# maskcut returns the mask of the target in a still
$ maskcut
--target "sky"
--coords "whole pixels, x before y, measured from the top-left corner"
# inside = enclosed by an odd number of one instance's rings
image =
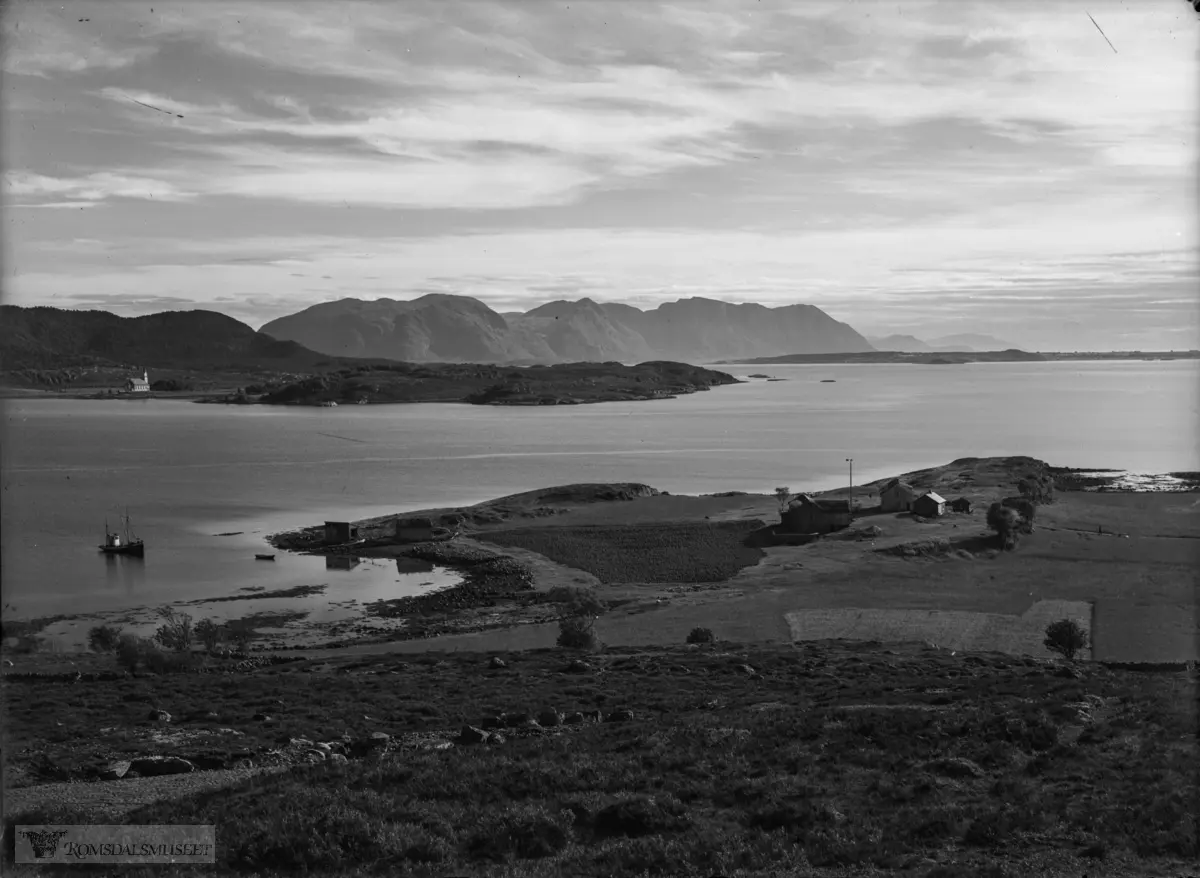
[[[786,2],[418,2],[151,2],[16,0],[3,11],[4,302],[102,310],[127,315],[205,307],[257,326],[317,303],[349,297],[410,299],[432,292],[474,296],[498,311],[524,311],[550,300],[588,298],[647,307],[692,296],[769,305],[812,303],[866,335],[986,333],[1034,350],[1200,349],[1196,151],[1200,17],[1185,0],[1001,3],[853,0]]]

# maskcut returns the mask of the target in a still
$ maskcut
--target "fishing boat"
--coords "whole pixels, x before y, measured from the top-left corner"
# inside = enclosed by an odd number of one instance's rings
[[[127,512],[123,517],[124,529],[123,534],[110,531],[107,520],[105,524],[105,543],[98,547],[103,553],[111,555],[115,554],[132,555],[140,557],[144,555],[144,542],[133,534],[129,516]]]
[[[274,561],[276,556],[273,554],[255,554],[256,561],[257,560]]]

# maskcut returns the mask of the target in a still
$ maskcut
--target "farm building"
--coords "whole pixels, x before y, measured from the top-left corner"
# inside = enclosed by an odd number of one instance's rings
[[[946,502],[942,497],[933,492],[927,492],[913,501],[911,508],[913,514],[928,518],[937,517],[944,514]]]
[[[349,542],[358,538],[358,528],[347,522],[336,522],[326,521],[324,527],[324,542],[327,544],[336,544]]]
[[[133,377],[126,380],[125,387],[125,392],[142,393],[148,393],[150,389],[148,378],[148,372],[144,372],[142,378]]]
[[[893,478],[880,492],[881,512],[898,512],[909,511],[916,496],[915,490],[909,485]]]
[[[971,501],[964,497],[960,497],[950,502],[949,506],[952,511],[960,513],[970,513],[972,510],[972,505]]]
[[[848,527],[851,522],[851,512],[849,500],[825,499],[816,500],[805,494],[800,494],[789,505],[781,517],[781,530],[790,533],[827,533]]]

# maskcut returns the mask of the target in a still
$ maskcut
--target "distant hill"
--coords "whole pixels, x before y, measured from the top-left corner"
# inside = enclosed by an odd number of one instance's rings
[[[497,313],[480,301],[464,296],[428,295],[410,301],[345,299],[312,307],[264,325],[261,331],[273,337],[295,341],[320,352],[338,356],[379,357],[413,362],[544,363],[579,361],[641,362],[654,359],[697,363],[743,356],[871,351],[871,344],[848,325],[837,321],[812,305],[794,305],[772,308],[756,304],[733,304],[702,298],[681,300],[646,311],[627,305],[597,303],[589,299],[551,302],[525,313]]]
[[[911,335],[895,334],[884,337],[869,337],[868,340],[875,349],[882,351],[891,351],[915,353],[999,351],[1014,349],[1015,345],[989,335],[969,333],[942,336],[925,341]]]
[[[894,334],[884,337],[868,337],[869,343],[876,349],[880,351],[890,351],[924,353],[933,351],[930,345],[911,335]]]
[[[39,307],[0,306],[0,369],[54,369],[87,366],[127,365],[140,368],[247,369],[302,370],[328,358],[291,341],[279,341],[223,314],[207,310],[174,311],[129,318],[102,311],[84,311]]]

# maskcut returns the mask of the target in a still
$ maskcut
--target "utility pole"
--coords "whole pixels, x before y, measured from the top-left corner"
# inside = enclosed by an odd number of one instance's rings
[[[849,507],[851,520],[853,520],[853,458],[845,458],[846,461],[849,465],[849,478],[850,482],[849,487]]]

